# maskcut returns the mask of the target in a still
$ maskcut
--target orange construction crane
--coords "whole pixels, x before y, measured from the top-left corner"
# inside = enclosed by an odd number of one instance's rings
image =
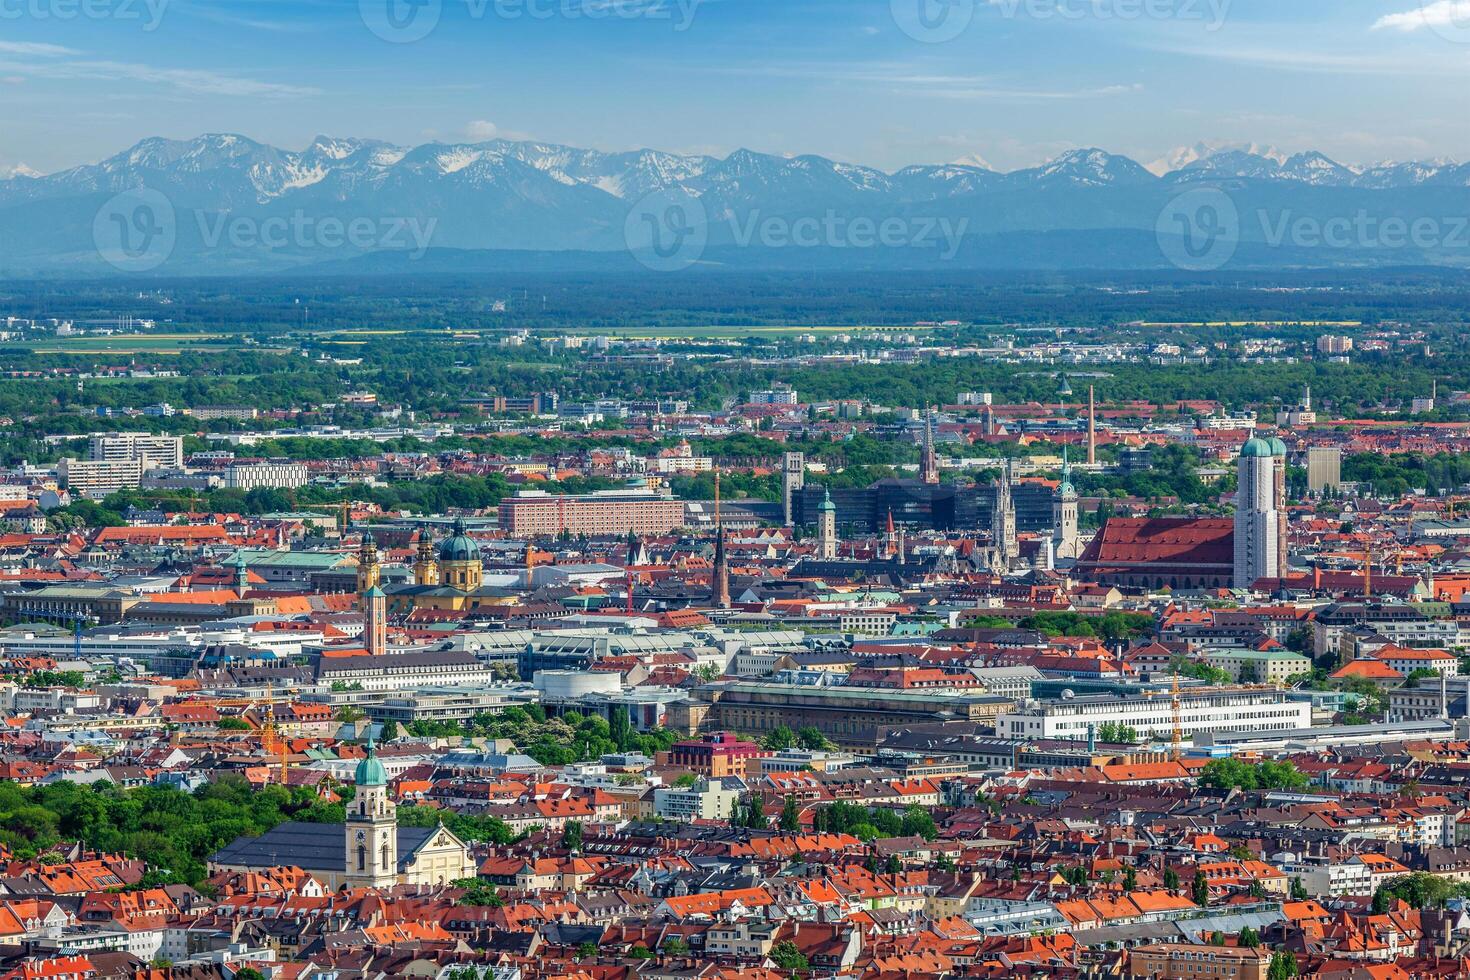
[[[278,781],[283,786],[287,785],[289,761],[289,740],[284,738],[277,727],[274,708],[273,685],[267,683],[265,717],[261,732],[262,746],[267,757],[276,756],[278,760]]]
[[[240,707],[244,709],[243,714],[260,707],[263,702],[264,710],[263,721],[255,735],[260,739],[263,751],[267,758],[275,757],[279,783],[286,786],[289,767],[289,740],[282,735],[276,722],[274,709],[277,699],[272,686],[268,683],[264,697],[216,698],[200,698],[200,702],[219,707]],[[283,695],[280,700],[289,704],[290,695]]]

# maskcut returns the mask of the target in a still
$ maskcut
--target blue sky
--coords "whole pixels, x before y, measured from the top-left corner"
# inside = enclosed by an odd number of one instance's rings
[[[427,8],[394,8],[409,32],[434,24],[422,39],[393,43],[378,36],[388,0],[0,0],[0,174],[21,164],[45,172],[103,158],[147,136],[189,137],[204,132],[236,132],[286,148],[301,148],[316,134],[373,137],[406,144],[511,136],[615,150],[642,147],[723,154],[741,146],[772,153],[814,153],[888,169],[976,156],[1003,170],[1032,165],[1074,146],[1101,146],[1148,163],[1176,147],[1201,141],[1266,143],[1287,151],[1318,149],[1347,163],[1434,157],[1470,159],[1470,0],[414,0]]]

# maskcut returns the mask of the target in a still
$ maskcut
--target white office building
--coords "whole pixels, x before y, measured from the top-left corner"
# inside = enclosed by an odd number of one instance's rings
[[[1083,740],[1106,724],[1118,724],[1133,728],[1142,738],[1170,739],[1175,722],[1171,696],[1122,698],[1108,695],[1070,698],[1022,707],[1000,714],[996,721],[997,737],[1032,740],[1047,739]],[[1228,689],[1180,694],[1179,720],[1183,736],[1187,741],[1198,733],[1283,731],[1311,727],[1311,704],[1306,701],[1291,701],[1284,692]]]

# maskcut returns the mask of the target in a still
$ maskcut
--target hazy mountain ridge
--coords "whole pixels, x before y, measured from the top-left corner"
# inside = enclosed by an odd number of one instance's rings
[[[273,247],[209,238],[211,222],[235,218],[259,224],[288,217],[423,221],[437,250],[614,251],[625,248],[624,222],[646,196],[662,192],[700,204],[715,252],[738,239],[734,226],[753,215],[787,219],[834,214],[871,219],[944,220],[991,245],[961,254],[1001,254],[1003,236],[1066,233],[1060,240],[1085,252],[1088,235],[1109,241],[1094,259],[1122,256],[1123,265],[1163,264],[1161,254],[1124,254],[1138,231],[1151,236],[1162,207],[1192,185],[1203,182],[1225,188],[1241,209],[1333,216],[1369,207],[1376,215],[1456,215],[1470,180],[1470,165],[1441,161],[1405,162],[1350,168],[1314,151],[1288,155],[1268,147],[1195,145],[1168,154],[1176,167],[1165,171],[1098,148],[1075,149],[1041,165],[1005,173],[968,163],[908,166],[892,173],[814,155],[780,156],[741,149],[722,158],[647,150],[612,153],[541,142],[500,139],[403,147],[367,139],[319,137],[301,151],[282,150],[235,134],[211,134],[188,140],[150,138],[101,162],[42,176],[19,175],[0,180],[0,240],[12,243],[0,256],[0,275],[108,272],[94,245],[94,217],[114,194],[144,188],[163,193],[176,214],[178,236],[164,271],[197,272],[265,271],[353,259],[377,248],[321,249],[316,241]],[[797,249],[766,249],[761,240],[742,257],[771,254],[783,264],[799,257]],[[1372,248],[1330,256],[1333,263],[1382,255]],[[1277,250],[1278,261],[1301,261],[1311,250]]]

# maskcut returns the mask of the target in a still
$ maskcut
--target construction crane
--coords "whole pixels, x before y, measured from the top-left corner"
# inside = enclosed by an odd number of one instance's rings
[[[216,707],[240,707],[244,709],[243,714],[264,705],[263,719],[258,732],[251,733],[260,739],[263,752],[267,759],[274,759],[277,773],[277,781],[284,786],[288,782],[290,741],[282,735],[276,722],[274,707],[277,699],[271,684],[267,684],[265,697],[219,698],[209,698],[206,702]],[[289,695],[283,695],[282,700],[289,701]]]
[[[274,708],[273,685],[267,683],[265,717],[261,732],[262,747],[268,759],[272,756],[278,757],[278,782],[285,787],[288,782],[289,756],[289,740],[284,738],[277,727]]]

